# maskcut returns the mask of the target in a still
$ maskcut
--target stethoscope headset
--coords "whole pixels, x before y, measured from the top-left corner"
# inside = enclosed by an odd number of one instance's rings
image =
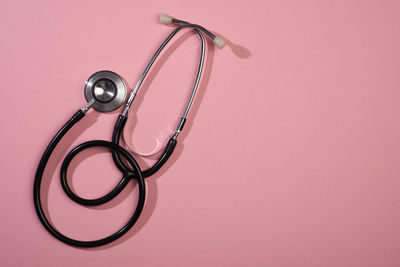
[[[50,222],[45,215],[40,199],[42,178],[45,168],[52,153],[62,138],[74,125],[84,117],[86,112],[91,108],[101,112],[110,112],[119,108],[125,101],[127,94],[127,86],[123,79],[116,73],[109,71],[99,71],[89,77],[84,88],[85,96],[88,104],[73,115],[70,119],[56,134],[47,147],[42,156],[37,169],[34,182],[34,203],[37,214],[42,224],[49,233],[59,240],[69,245],[79,247],[95,247],[104,245],[114,241],[124,235],[136,223],[144,207],[146,191],[144,179],[156,173],[166,162],[173,152],[177,142],[177,138],[184,126],[198,87],[201,75],[205,56],[205,40],[202,32],[209,36],[218,48],[223,48],[226,42],[223,38],[214,35],[202,26],[175,19],[163,13],[160,18],[160,23],[167,24],[173,23],[178,25],[163,42],[153,55],[135,87],[131,92],[126,103],[123,111],[119,116],[114,127],[112,138],[112,142],[100,140],[87,141],[73,148],[66,156],[62,164],[60,174],[62,188],[69,198],[82,205],[89,206],[94,206],[106,203],[118,195],[125,187],[131,179],[136,180],[139,194],[136,209],[127,223],[118,231],[104,238],[92,241],[83,241],[70,238],[59,232]],[[127,120],[129,110],[140,87],[151,67],[165,46],[183,28],[191,28],[199,35],[201,42],[201,53],[196,78],[188,102],[174,133],[167,143],[163,152],[153,166],[146,170],[142,170],[132,155],[118,143],[123,139],[123,130]],[[101,198],[91,199],[81,198],[72,191],[67,181],[67,174],[68,168],[73,158],[82,151],[94,147],[103,147],[111,150],[113,160],[117,167],[123,174],[122,178],[115,188]]]

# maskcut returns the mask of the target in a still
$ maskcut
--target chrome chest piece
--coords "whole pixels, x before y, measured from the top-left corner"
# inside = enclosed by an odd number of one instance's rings
[[[113,111],[117,109],[124,103],[127,93],[127,88],[125,83],[121,77],[117,74],[113,72],[109,71],[99,71],[90,76],[85,85],[84,91],[86,100],[90,102],[93,98],[96,102],[93,107],[96,110],[102,112],[109,112]]]

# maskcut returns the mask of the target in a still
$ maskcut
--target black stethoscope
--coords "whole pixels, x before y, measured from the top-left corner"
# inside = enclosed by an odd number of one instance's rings
[[[89,104],[77,111],[53,138],[43,154],[37,169],[34,182],[34,203],[37,214],[42,224],[49,233],[59,240],[70,245],[80,247],[95,247],[104,245],[114,241],[129,231],[141,214],[145,201],[146,189],[144,179],[156,173],[165,163],[171,155],[176,145],[178,136],[184,125],[199,84],[205,56],[205,42],[202,32],[209,36],[218,48],[223,48],[226,42],[223,38],[216,36],[201,26],[172,18],[164,13],[160,18],[160,22],[164,24],[174,23],[178,25],[159,47],[149,62],[135,87],[130,94],[123,111],[117,120],[113,131],[112,142],[101,140],[88,141],[77,146],[68,153],[61,166],[60,177],[63,190],[72,200],[82,205],[93,206],[106,203],[118,195],[125,187],[131,179],[136,179],[139,192],[137,207],[129,220],[121,229],[107,237],[92,241],[82,241],[70,238],[57,231],[45,216],[40,197],[42,177],[46,166],[51,155],[57,145],[66,133],[79,121],[84,117],[86,112],[92,107],[96,110],[102,112],[108,112],[118,109],[125,101],[127,94],[127,86],[119,75],[110,71],[100,71],[92,75],[85,84],[85,97]],[[167,143],[162,154],[153,166],[143,172],[133,156],[125,149],[118,144],[123,134],[123,130],[126,122],[129,109],[143,81],[154,62],[162,50],[177,32],[185,28],[193,28],[201,40],[201,54],[195,82],[184,112],[173,135]],[[67,180],[67,171],[72,159],[80,152],[91,147],[104,147],[111,150],[114,162],[123,175],[117,186],[104,196],[96,199],[85,199],[78,196],[70,189]],[[126,164],[122,159],[126,159]]]

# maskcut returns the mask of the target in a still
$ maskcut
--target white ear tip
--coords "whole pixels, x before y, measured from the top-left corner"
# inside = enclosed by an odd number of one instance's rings
[[[214,41],[215,45],[219,48],[221,49],[225,46],[226,42],[226,40],[224,38],[216,36],[213,41]]]
[[[170,24],[172,21],[172,17],[166,14],[161,14],[160,17],[160,23],[165,24]]]

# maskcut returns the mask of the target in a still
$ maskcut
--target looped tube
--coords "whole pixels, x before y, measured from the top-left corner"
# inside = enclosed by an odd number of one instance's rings
[[[51,224],[44,213],[40,198],[42,177],[46,166],[51,155],[57,145],[65,134],[85,115],[83,111],[79,110],[72,117],[59,131],[52,140],[46,149],[39,163],[35,177],[33,194],[34,196],[34,203],[37,214],[42,224],[49,233],[59,240],[69,245],[79,247],[95,247],[104,245],[114,241],[124,235],[135,224],[141,213],[145,202],[146,189],[143,177],[139,166],[133,157],[123,148],[110,142],[101,140],[96,140],[83,143],[72,150],[67,156],[63,163],[64,170],[61,171],[62,175],[64,173],[66,178],[67,169],[73,157],[83,150],[86,149],[97,146],[109,148],[113,152],[123,156],[132,168],[133,171],[125,171],[122,179],[119,185],[107,195],[104,198],[110,199],[116,196],[116,191],[120,192],[124,187],[128,181],[129,178],[133,178],[132,172],[134,172],[138,184],[139,196],[137,206],[133,214],[129,220],[121,229],[107,237],[98,240],[90,241],[83,241],[70,238],[62,234],[53,226]],[[98,203],[84,204],[87,205],[97,205],[105,202],[97,199]],[[91,201],[89,200],[82,199],[85,201]],[[117,187],[121,185],[122,188]]]
[[[112,189],[109,193],[99,198],[95,199],[85,199],[80,197],[73,192],[70,188],[68,184],[67,175],[67,171],[70,163],[75,156],[80,152],[90,147],[99,146],[105,146],[98,141],[92,141],[90,142],[82,143],[70,151],[63,161],[60,172],[60,179],[62,187],[64,191],[70,199],[82,205],[90,206],[94,206],[106,203],[116,197],[125,187],[128,183],[130,178],[133,178],[133,173],[128,167],[121,171],[123,172],[123,176],[117,186]],[[113,153],[120,155],[117,151],[111,148],[108,144],[107,147],[110,147]]]

